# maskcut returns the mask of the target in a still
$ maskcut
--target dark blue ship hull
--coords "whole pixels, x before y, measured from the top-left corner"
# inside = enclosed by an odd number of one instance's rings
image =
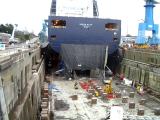
[[[116,59],[118,55],[118,49],[120,41],[121,35],[121,22],[120,20],[110,19],[91,18],[77,17],[72,17],[54,16],[49,16],[48,23],[48,33],[49,45],[54,52],[56,52],[54,54],[56,57],[58,53],[59,55],[61,48],[61,44],[82,44],[89,45],[87,44],[96,45],[104,45],[108,46],[108,55],[109,53],[108,63],[111,64],[110,62],[110,61],[113,62],[114,60],[112,59]],[[116,63],[111,63],[115,65],[110,66],[111,69],[113,70],[116,65]],[[60,23],[57,22],[61,21],[60,22]]]
[[[120,20],[108,19],[91,18],[75,17],[69,17],[53,16],[49,16],[49,27],[48,32],[49,42],[51,46],[53,49],[54,50],[59,53],[60,51],[60,46],[62,43],[69,44],[91,44],[108,45],[109,49],[109,54],[111,54],[115,52],[118,48],[119,42],[120,44],[121,30],[121,22]],[[66,24],[64,27],[60,28],[55,28],[52,21],[54,20],[63,20],[67,23]],[[117,29],[110,30],[106,30],[106,29],[105,25],[109,23],[113,23],[117,25],[116,28]],[[52,37],[55,37],[53,40]]]

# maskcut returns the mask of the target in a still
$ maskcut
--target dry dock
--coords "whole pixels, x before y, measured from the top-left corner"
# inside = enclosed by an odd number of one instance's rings
[[[88,96],[89,92],[85,89],[82,89],[81,84],[81,83],[86,82],[92,78],[81,78],[77,79],[78,83],[78,89],[74,89],[75,80],[71,80],[71,81],[66,80],[62,77],[53,76],[49,76],[50,80],[52,81],[49,86],[51,87],[49,88],[52,92],[51,99],[52,97],[50,108],[54,115],[54,120],[105,120],[110,119],[112,113],[111,109],[116,106],[117,106],[123,109],[123,120],[159,120],[160,118],[159,114],[158,113],[160,112],[158,108],[160,106],[160,102],[159,102],[151,96],[147,94],[141,95],[140,95],[132,88],[125,85],[118,79],[113,80],[113,85],[112,83],[114,94],[112,98],[106,97],[105,98],[101,95],[97,97],[96,98],[93,94],[91,99],[89,99]],[[101,86],[104,84],[100,81],[91,79],[99,86]],[[93,103],[92,99],[96,99]],[[115,93],[119,93],[120,95],[119,96]],[[119,120],[119,118],[116,119]]]

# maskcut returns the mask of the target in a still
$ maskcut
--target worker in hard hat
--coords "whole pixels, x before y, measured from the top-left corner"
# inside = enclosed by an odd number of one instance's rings
[[[78,82],[76,80],[74,84],[74,89],[78,89]]]
[[[107,80],[104,87],[103,86],[104,92],[109,94],[112,93],[112,89],[111,80]]]
[[[142,95],[144,94],[143,87],[142,83],[141,85],[140,83],[137,87],[137,92]]]

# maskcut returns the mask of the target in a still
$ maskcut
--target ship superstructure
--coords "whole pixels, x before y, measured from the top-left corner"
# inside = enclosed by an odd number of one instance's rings
[[[79,17],[89,17],[98,16],[99,14],[97,6],[97,1],[93,0],[82,0],[84,1],[78,0],[52,0],[52,3],[50,11],[50,16],[65,16],[72,17],[70,16]]]

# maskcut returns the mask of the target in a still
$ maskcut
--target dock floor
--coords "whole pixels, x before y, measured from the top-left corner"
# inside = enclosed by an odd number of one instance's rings
[[[97,97],[93,97],[98,100],[96,104],[91,104],[91,99],[88,99],[87,96],[88,92],[86,90],[82,89],[80,85],[78,85],[78,89],[74,89],[74,86],[75,80],[65,80],[63,77],[51,76],[52,81],[50,85],[51,85],[52,97],[51,108],[54,114],[54,120],[108,120],[110,119],[111,109],[113,106],[118,106],[122,108],[123,110],[123,120],[160,120],[160,116],[156,115],[155,114],[155,108],[156,108],[160,107],[160,103],[151,96],[147,94],[141,95],[137,94],[134,90],[133,88],[127,86],[120,83],[120,80],[113,80],[112,87],[113,85],[113,89],[115,92],[117,91],[121,92],[121,98],[104,99],[103,100],[101,96]],[[78,83],[82,82],[87,81],[92,78],[81,78],[77,79]],[[122,102],[122,98],[125,97],[126,95],[128,98],[127,104]],[[130,109],[129,107],[129,103],[135,103],[135,107],[134,109]],[[140,105],[139,100],[144,99],[146,100],[144,105]],[[138,115],[138,110],[144,110],[144,115]],[[133,99],[129,97],[130,92],[135,92]],[[73,100],[71,96],[77,95],[77,100]],[[101,81],[97,80],[95,80],[99,85],[103,85]],[[119,120],[119,118],[116,119]]]

